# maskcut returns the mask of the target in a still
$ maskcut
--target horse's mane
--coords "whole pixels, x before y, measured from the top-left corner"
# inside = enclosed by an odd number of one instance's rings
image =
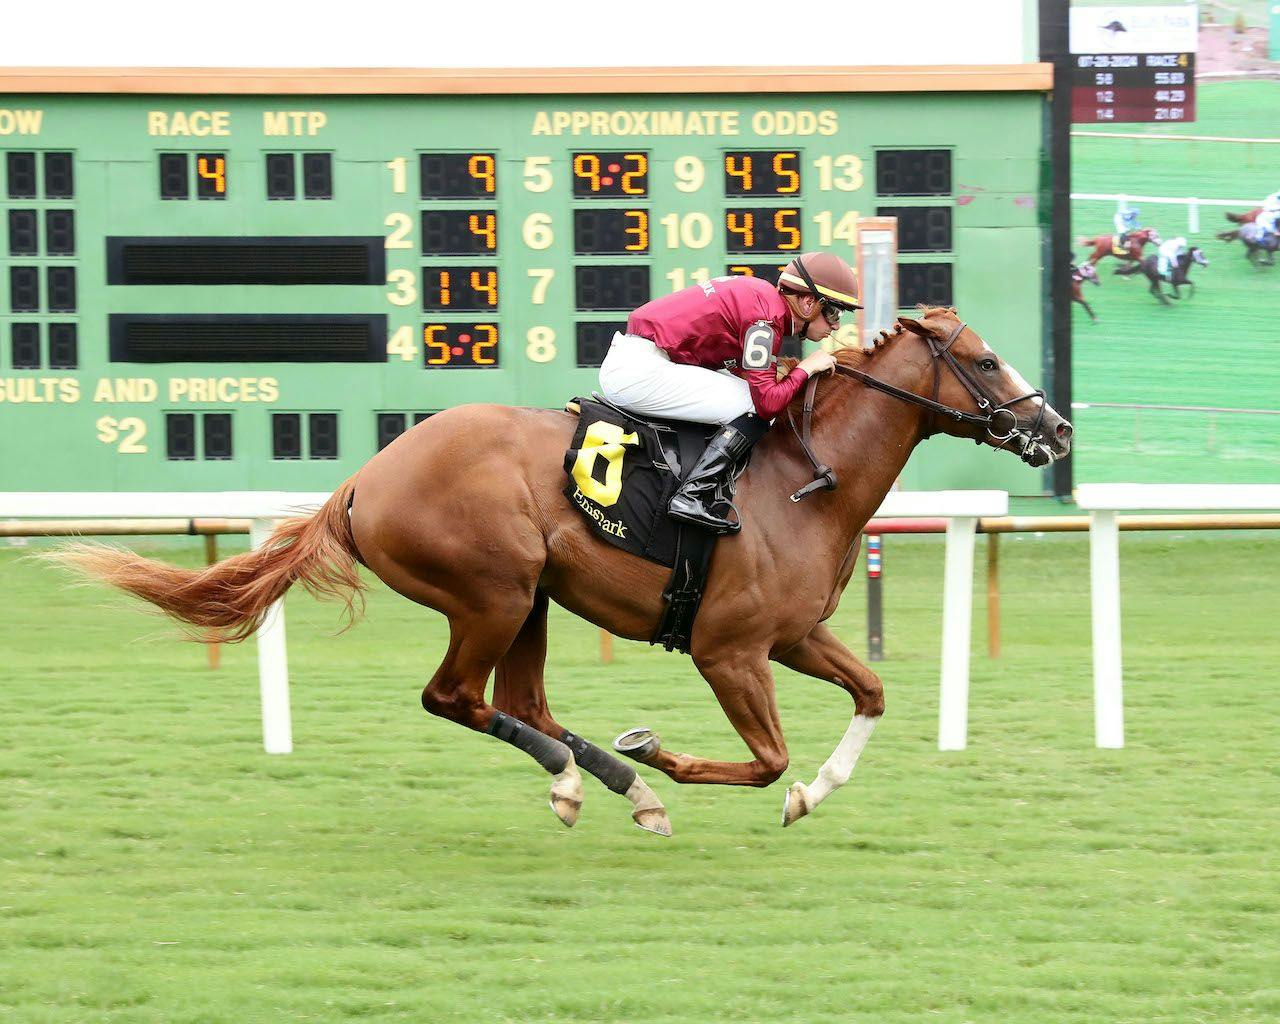
[[[892,328],[882,330],[875,336],[873,348],[842,347],[835,350],[834,355],[839,364],[860,369],[878,353],[909,331],[896,321]],[[851,379],[837,374],[820,381],[815,398],[815,412],[822,406],[825,396],[835,393],[842,386],[847,386],[854,383]],[[932,317],[947,317],[958,320],[958,315],[955,307],[932,306],[917,304],[917,320],[926,320]],[[778,380],[783,379],[800,361],[791,357],[785,357],[778,360]],[[792,405],[801,403],[804,387],[792,401]]]

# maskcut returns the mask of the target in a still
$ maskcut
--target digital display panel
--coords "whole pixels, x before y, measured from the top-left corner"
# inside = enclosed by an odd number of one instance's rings
[[[495,310],[498,306],[498,272],[496,267],[433,266],[423,268],[422,274],[423,288],[423,310],[428,311],[462,311]]]
[[[877,207],[876,216],[895,217],[898,221],[897,235],[899,252],[950,252],[953,248],[952,225],[952,211],[951,207],[931,206],[897,207]]]
[[[648,253],[650,244],[649,215],[648,210],[636,209],[574,209],[573,216],[575,253],[584,255],[607,254]]]
[[[36,168],[36,155],[32,152],[7,152],[6,158],[7,196],[11,199],[34,199],[37,195]]]
[[[954,304],[953,291],[953,268],[951,263],[903,263],[898,266],[899,299],[898,308],[910,308],[920,304],[929,305],[949,306]]]
[[[1076,123],[1121,123],[1190,122],[1196,119],[1195,82],[1195,53],[1073,54],[1074,64],[1071,93],[1071,122]]]
[[[296,183],[296,162],[294,153],[268,153],[266,157],[266,181],[267,199],[272,200],[294,200],[297,194]]]
[[[71,152],[45,152],[44,157],[44,195],[46,199],[73,199],[75,194],[73,158]]]
[[[199,200],[226,200],[228,191],[227,168],[226,153],[201,153],[196,155],[196,195]]]
[[[735,151],[724,154],[724,194],[729,197],[746,196],[795,196],[801,192],[800,155],[795,151]]]
[[[578,266],[575,270],[575,305],[578,310],[632,310],[650,300],[650,272],[648,266],[634,265],[630,266]]]
[[[431,209],[423,211],[421,216],[422,248],[423,255],[477,255],[492,254],[498,252],[497,211],[492,209]]]
[[[332,155],[328,153],[303,153],[302,159],[303,195],[306,200],[327,200],[333,198],[333,178]]]
[[[424,359],[427,369],[464,368],[493,368],[499,366],[499,330],[496,324],[486,323],[480,324],[428,323],[423,325]]]
[[[626,325],[625,321],[611,321],[609,322],[580,322],[576,324],[576,366],[581,367],[599,367],[607,354],[616,333],[625,333]]]
[[[801,214],[796,207],[751,207],[747,208],[731,208],[725,212],[726,248],[728,252],[741,253],[800,250],[801,246]]]
[[[160,199],[165,200],[187,200],[190,194],[189,171],[189,156],[185,153],[161,153],[159,157],[159,177]]]
[[[25,209],[11,209],[8,214],[9,245],[8,250],[10,256],[33,256],[38,255],[39,246],[37,226],[37,214],[35,210]]]
[[[578,198],[643,198],[649,195],[649,160],[647,152],[575,152],[572,157],[573,181],[573,197]]]
[[[726,265],[726,274],[732,276],[745,276],[758,277],[776,286],[781,273],[786,264],[754,264],[738,263]]]
[[[50,209],[45,211],[45,253],[50,256],[72,256],[76,253],[75,236],[75,211],[62,209]]]
[[[877,150],[876,155],[876,194],[880,196],[942,196],[952,194],[952,156],[949,149],[909,149],[905,150]]]
[[[465,199],[495,197],[497,190],[497,161],[494,152],[478,153],[424,153],[419,156],[420,196],[423,200],[437,199]]]

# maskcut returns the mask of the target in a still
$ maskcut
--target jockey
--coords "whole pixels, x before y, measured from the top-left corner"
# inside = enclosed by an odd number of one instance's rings
[[[1118,210],[1114,216],[1113,221],[1118,236],[1117,245],[1123,247],[1127,241],[1128,234],[1139,228],[1139,209],[1135,207]]]
[[[1273,206],[1264,208],[1255,219],[1255,224],[1264,234],[1280,234],[1280,202]]]
[[[1276,211],[1280,211],[1280,189],[1267,196],[1263,201],[1262,208],[1264,213]]]
[[[793,334],[816,343],[829,336],[839,324],[842,311],[858,309],[856,273],[834,253],[810,252],[786,265],[776,287],[756,277],[719,277],[648,302],[630,315],[625,334],[617,333],[600,370],[601,391],[613,403],[642,415],[722,425],[669,504],[670,515],[722,533],[738,532],[739,524],[712,511],[716,493],[810,376],[833,369],[836,360],[828,351],[814,351],[779,380],[775,360],[785,336]]]
[[[1171,277],[1173,270],[1177,268],[1178,259],[1182,253],[1186,251],[1187,241],[1185,237],[1180,236],[1168,240],[1161,244],[1158,251],[1158,272],[1163,277]]]

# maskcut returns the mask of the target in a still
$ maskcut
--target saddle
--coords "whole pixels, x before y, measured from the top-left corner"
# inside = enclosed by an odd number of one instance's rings
[[[1122,245],[1120,241],[1120,235],[1112,235],[1112,254],[1116,256],[1124,256],[1128,254],[1128,247],[1127,243]]]
[[[673,570],[663,594],[664,614],[650,643],[687,653],[717,535],[700,527],[671,519],[667,511],[670,500],[719,428],[712,425],[671,420],[641,418],[594,393],[591,399],[575,398],[565,408],[580,418],[563,464],[568,478],[563,494],[582,514],[597,537],[613,546]],[[717,503],[733,501],[733,482],[715,498]],[[735,480],[745,467],[745,463],[733,473]]]

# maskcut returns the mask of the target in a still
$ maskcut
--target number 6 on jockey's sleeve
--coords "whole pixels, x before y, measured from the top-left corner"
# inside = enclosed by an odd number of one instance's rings
[[[768,322],[761,320],[750,324],[744,335],[741,365],[744,369],[759,370],[766,369],[772,360],[776,337],[774,330]]]

